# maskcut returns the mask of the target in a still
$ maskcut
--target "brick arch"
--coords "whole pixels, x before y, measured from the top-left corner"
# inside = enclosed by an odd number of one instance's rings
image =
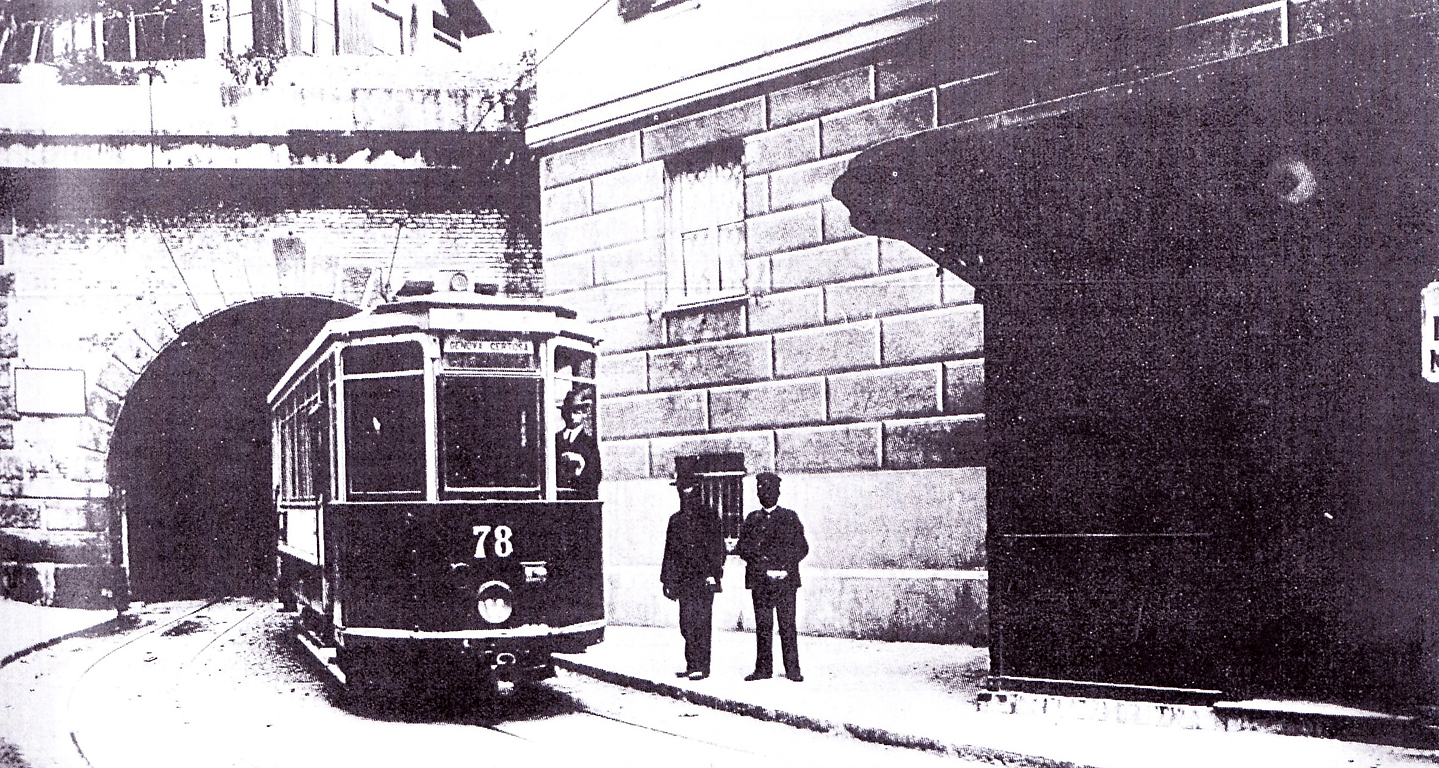
[[[269,587],[268,563],[274,524],[269,508],[269,431],[264,396],[284,369],[327,320],[359,312],[359,306],[327,296],[293,294],[261,297],[210,313],[183,328],[149,358],[121,397],[105,443],[105,481],[110,490],[111,548],[123,581],[145,600],[241,593],[264,593]]]
[[[269,301],[324,300],[355,310],[379,304],[395,282],[412,273],[460,267],[478,281],[503,284],[507,293],[538,295],[540,282],[536,237],[505,211],[486,208],[300,208],[282,210],[206,212],[170,216],[154,211],[81,220],[44,211],[18,217],[10,233],[0,231],[0,448],[0,597],[78,607],[103,607],[119,597],[116,573],[123,559],[121,497],[112,481],[112,450],[117,428],[131,407],[132,389],[188,330]],[[82,413],[22,414],[8,383],[11,367],[79,369],[85,378]]]
[[[129,392],[156,360],[174,345],[182,341],[186,332],[220,316],[257,304],[291,299],[324,301],[349,308],[350,313],[363,311],[380,302],[382,297],[378,289],[379,270],[367,270],[364,279],[367,284],[349,294],[310,292],[271,293],[238,299],[216,306],[202,307],[191,294],[170,297],[170,302],[156,305],[154,312],[140,322],[130,317],[131,324],[120,333],[121,338],[110,348],[110,358],[87,384],[87,413],[80,447],[107,457],[114,428],[124,411]]]

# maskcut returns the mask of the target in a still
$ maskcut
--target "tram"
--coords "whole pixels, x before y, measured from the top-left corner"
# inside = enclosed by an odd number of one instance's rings
[[[408,282],[394,300],[361,314],[328,323],[270,391],[273,478],[278,520],[277,572],[280,600],[299,614],[299,637],[350,690],[361,695],[385,695],[408,689],[509,692],[516,684],[553,676],[552,653],[581,651],[602,640],[605,626],[595,384],[596,336],[566,308],[499,296],[493,286],[471,286],[461,272],[443,280]]]

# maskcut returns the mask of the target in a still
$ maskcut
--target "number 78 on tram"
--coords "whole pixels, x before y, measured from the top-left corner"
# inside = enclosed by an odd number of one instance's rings
[[[435,680],[487,684],[498,690],[553,674],[551,652],[578,652],[602,639],[605,624],[595,385],[596,337],[569,309],[462,290],[408,296],[326,325],[271,391],[272,465],[278,522],[277,573],[281,601],[300,612],[301,639],[360,691]]]

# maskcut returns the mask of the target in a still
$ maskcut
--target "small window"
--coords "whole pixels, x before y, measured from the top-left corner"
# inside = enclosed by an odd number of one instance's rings
[[[666,282],[670,304],[692,303],[726,296],[743,294],[745,290],[745,249],[743,147],[739,142],[725,142],[666,161],[667,183]]]
[[[701,501],[710,512],[719,518],[726,551],[732,554],[737,543],[744,517],[743,480],[746,473],[743,453],[711,453],[676,457],[676,465],[688,464],[699,478]]]
[[[371,47],[370,54],[401,55],[405,53],[404,39],[405,34],[403,17],[378,4],[372,4],[372,12],[369,26]]]
[[[421,370],[423,366],[423,350],[419,342],[411,342],[358,345],[348,347],[342,351],[345,375],[366,374]]]
[[[106,61],[133,61],[131,30],[131,19],[127,16],[117,16],[104,19],[103,25],[104,49]]]

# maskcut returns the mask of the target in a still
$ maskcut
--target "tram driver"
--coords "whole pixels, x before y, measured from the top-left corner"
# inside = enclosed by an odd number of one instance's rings
[[[555,434],[556,482],[564,496],[586,499],[596,499],[602,474],[597,441],[593,428],[594,397],[592,388],[576,387],[566,393],[560,412],[566,426]]]

